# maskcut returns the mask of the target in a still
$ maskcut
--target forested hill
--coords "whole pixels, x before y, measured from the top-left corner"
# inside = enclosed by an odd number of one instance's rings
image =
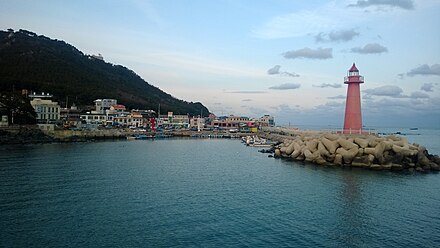
[[[159,103],[162,114],[172,110],[175,114],[184,114],[197,115],[202,112],[205,116],[209,113],[208,109],[199,102],[194,103],[177,99],[145,81],[133,71],[123,66],[111,64],[85,54],[63,41],[53,39],[24,30],[16,31],[9,29],[5,31],[0,31],[0,91],[9,91],[13,88],[18,89],[26,89],[38,92],[48,92],[54,95],[59,102],[64,105],[66,97],[72,102],[80,106],[93,105],[93,100],[101,98],[113,98],[130,108],[158,110]]]

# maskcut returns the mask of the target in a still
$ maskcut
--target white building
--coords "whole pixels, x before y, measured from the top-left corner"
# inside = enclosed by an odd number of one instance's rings
[[[95,103],[95,111],[92,111],[93,114],[104,114],[107,112],[105,111],[110,109],[112,105],[117,105],[117,100],[115,99],[98,99],[94,101]]]
[[[60,107],[58,103],[51,100],[52,96],[52,95],[42,93],[41,95],[38,95],[34,93],[34,94],[28,96],[32,99],[30,102],[31,106],[34,108],[37,115],[37,123],[42,124],[53,124],[57,123],[60,119]]]
[[[259,125],[262,127],[271,127],[275,126],[274,117],[269,115],[265,115],[261,117],[260,117],[258,121]]]

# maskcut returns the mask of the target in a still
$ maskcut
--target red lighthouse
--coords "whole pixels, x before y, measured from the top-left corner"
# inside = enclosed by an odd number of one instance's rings
[[[344,128],[343,133],[362,133],[362,116],[361,112],[360,89],[360,84],[365,82],[363,76],[359,76],[359,71],[356,67],[354,62],[352,66],[348,72],[348,76],[344,77],[344,83],[348,85],[346,104],[345,116],[344,123]]]

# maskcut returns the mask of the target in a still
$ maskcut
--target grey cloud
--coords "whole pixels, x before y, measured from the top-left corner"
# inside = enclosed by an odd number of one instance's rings
[[[408,76],[423,75],[435,75],[440,76],[440,64],[434,64],[431,66],[427,65],[429,64],[425,64],[413,69],[409,72],[407,74]]]
[[[414,9],[414,4],[412,0],[359,0],[354,4],[350,4],[347,6],[351,7],[368,8],[366,7],[377,6],[396,7],[404,9],[410,10]]]
[[[400,87],[391,85],[385,85],[387,86],[382,86],[377,88],[364,90],[364,91],[367,95],[368,96],[364,99],[371,99],[370,95],[371,96],[385,96],[395,98],[404,98],[419,99],[423,99],[430,98],[428,94],[421,92],[415,91],[417,92],[413,92],[409,95],[405,95],[401,93],[403,93],[403,91]]]
[[[414,99],[425,98],[430,98],[428,94],[421,92],[412,92],[410,96],[410,98]]]
[[[432,92],[433,90],[434,84],[432,83],[424,83],[421,87],[420,89],[427,92]]]
[[[293,77],[298,77],[301,75],[294,73],[288,72],[284,72],[280,71],[281,66],[279,65],[275,65],[274,67],[269,69],[267,72],[269,75],[277,75]]]
[[[316,42],[344,42],[352,40],[355,37],[359,35],[360,34],[353,29],[352,29],[347,30],[333,31],[329,33],[320,33],[316,36],[315,37]]]
[[[245,102],[249,102],[253,100],[251,99],[244,99],[241,101]]]
[[[398,86],[386,85],[387,86],[383,86],[371,89],[367,89],[363,90],[363,92],[371,95],[380,96],[400,97],[402,96],[402,94],[403,90],[399,87]]]
[[[300,88],[301,85],[300,84],[290,83],[287,83],[283,84],[275,86],[270,87],[269,89],[279,90],[283,90],[296,89]]]
[[[324,84],[316,85],[312,85],[313,87],[324,88],[329,88],[327,87],[336,88],[340,88],[343,86],[340,84],[336,83],[332,84],[328,83],[322,83]]]
[[[366,54],[378,54],[386,52],[388,52],[388,49],[385,47],[377,43],[369,43],[371,44],[367,44],[363,47],[355,47],[351,49],[351,52],[355,53]]]
[[[245,90],[241,91],[230,91],[225,93],[241,94],[263,94],[268,92],[264,91],[248,91]]]
[[[288,51],[282,54],[286,59],[306,58],[313,59],[328,59],[333,57],[332,54],[332,48],[320,48],[314,49],[308,48],[305,48],[301,49]]]
[[[267,72],[269,75],[275,75],[280,73],[279,71],[281,67],[280,65],[275,65],[274,67],[269,69]]]
[[[285,72],[281,72],[280,76],[281,75],[292,77],[299,77],[300,75],[295,73]]]
[[[327,97],[327,99],[346,99],[346,96],[342,95],[336,95],[338,96]]]

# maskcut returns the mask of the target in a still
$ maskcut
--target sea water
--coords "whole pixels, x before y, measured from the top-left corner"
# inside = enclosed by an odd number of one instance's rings
[[[0,247],[88,247],[93,246],[116,247],[440,247],[440,173],[418,174],[370,171],[359,169],[326,168],[273,158],[257,152],[256,148],[246,147],[237,140],[205,139],[172,139],[168,140],[153,140],[12,146],[0,146]],[[439,153],[438,142],[431,140],[429,147],[431,153]],[[411,142],[414,137],[429,140],[425,134],[408,136]]]

